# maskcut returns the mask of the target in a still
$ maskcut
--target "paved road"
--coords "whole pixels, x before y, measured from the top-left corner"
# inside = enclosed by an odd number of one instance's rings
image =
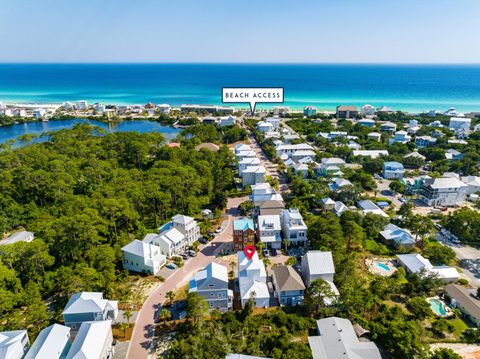
[[[467,245],[460,245],[451,243],[438,233],[437,235],[437,240],[441,242],[442,244],[451,248],[455,252],[458,259],[459,266],[460,266],[465,276],[467,276],[471,283],[470,284],[474,287],[480,287],[480,250]]]
[[[138,314],[133,333],[127,353],[127,359],[144,359],[148,358],[151,350],[155,325],[155,319],[158,311],[166,299],[165,294],[169,291],[174,290],[184,285],[195,272],[214,261],[224,265],[228,268],[229,263],[222,263],[221,259],[215,257],[218,253],[232,241],[233,225],[233,217],[230,211],[233,211],[234,205],[239,199],[232,199],[229,203],[229,212],[226,225],[221,233],[198,253],[197,256],[188,261],[183,267],[178,269],[159,287],[147,298]]]

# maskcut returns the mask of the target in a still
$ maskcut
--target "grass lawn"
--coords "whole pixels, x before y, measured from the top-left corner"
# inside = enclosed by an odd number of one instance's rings
[[[454,335],[460,338],[462,333],[464,330],[469,328],[468,326],[462,319],[458,318],[453,318],[455,319],[450,319],[449,322],[454,325],[455,328]]]

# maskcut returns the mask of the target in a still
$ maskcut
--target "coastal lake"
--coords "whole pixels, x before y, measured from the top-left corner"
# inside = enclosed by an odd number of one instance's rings
[[[100,127],[109,132],[137,132],[141,133],[154,132],[162,133],[168,141],[175,137],[181,130],[168,126],[164,126],[157,122],[146,120],[129,120],[112,123],[107,123],[93,120],[81,119],[69,119],[67,120],[53,120],[46,122],[34,122],[22,123],[5,126],[0,127],[0,143],[16,139],[20,136],[28,134],[33,135],[41,135],[48,132],[71,128],[76,124],[81,123],[88,123],[92,125]]]

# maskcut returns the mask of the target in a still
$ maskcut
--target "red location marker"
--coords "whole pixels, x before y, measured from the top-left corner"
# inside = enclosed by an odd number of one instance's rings
[[[244,248],[244,252],[248,259],[251,260],[256,250],[254,246],[253,245],[249,245]]]

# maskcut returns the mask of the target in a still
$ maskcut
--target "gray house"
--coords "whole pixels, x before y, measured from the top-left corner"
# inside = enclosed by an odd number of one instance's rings
[[[290,266],[285,266],[281,265],[272,269],[273,275],[273,283],[275,290],[275,295],[278,299],[281,305],[291,306],[303,303],[305,286],[299,274]]]
[[[223,311],[227,311],[232,307],[233,297],[233,291],[228,289],[228,272],[226,267],[213,262],[202,270],[198,271],[190,281],[189,284],[189,292],[196,292],[205,298],[209,305],[211,310],[216,309]]]
[[[359,340],[350,321],[339,317],[331,317],[317,320],[317,324],[318,336],[308,337],[309,344],[312,352],[313,359],[336,359],[340,358],[347,359],[382,359],[379,350],[375,343],[367,341],[359,341]]]
[[[113,320],[117,318],[118,314],[118,302],[109,300],[103,299],[103,293],[99,292],[82,292],[73,294],[69,300],[62,314],[64,319],[65,325],[74,330],[78,330],[83,322],[98,321]]]

